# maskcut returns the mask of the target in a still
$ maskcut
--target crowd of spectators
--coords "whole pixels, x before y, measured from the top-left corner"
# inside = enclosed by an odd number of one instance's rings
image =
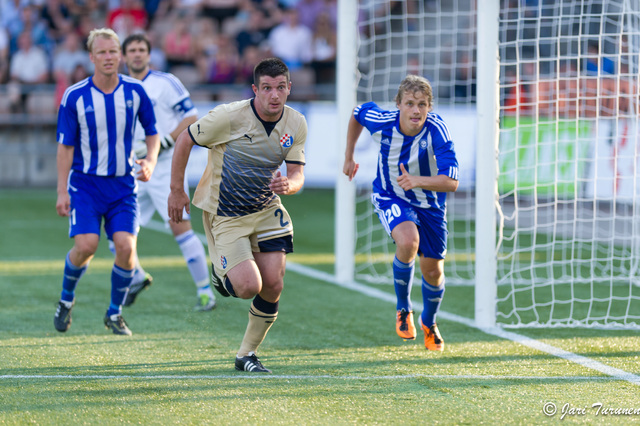
[[[93,70],[86,48],[87,35],[93,28],[110,27],[123,39],[132,33],[145,32],[152,41],[152,67],[159,70],[173,72],[187,80],[185,84],[251,84],[253,65],[266,56],[279,56],[287,63],[293,74],[307,75],[306,84],[335,84],[337,0],[60,0],[0,0],[0,84],[7,84],[12,112],[25,112],[29,86],[37,84],[55,84],[57,102],[67,87],[91,74]]]

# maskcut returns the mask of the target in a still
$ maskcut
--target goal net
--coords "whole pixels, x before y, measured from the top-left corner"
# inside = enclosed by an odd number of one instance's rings
[[[491,141],[479,140],[476,133],[477,86],[494,82],[475,80],[479,61],[492,59],[492,52],[477,51],[477,2],[472,0],[387,1],[381,0],[358,1],[357,103],[373,100],[391,109],[399,81],[410,72],[428,77],[434,89],[434,109],[449,124],[461,170],[459,191],[448,195],[448,253],[445,262],[446,285],[474,285],[477,293],[485,290],[485,283],[476,282],[476,228],[495,228],[495,322],[504,327],[566,326],[639,328],[640,322],[640,222],[637,204],[640,193],[638,108],[640,41],[640,4],[623,0],[503,1],[494,20],[498,34],[499,107],[495,117],[499,119],[497,164],[476,164],[476,151],[495,148]],[[393,283],[391,265],[395,247],[381,227],[370,203],[371,183],[376,171],[377,149],[364,131],[354,156],[361,166],[356,181],[354,278],[374,283]],[[497,219],[476,217],[476,176],[492,167],[497,170],[495,202]]]

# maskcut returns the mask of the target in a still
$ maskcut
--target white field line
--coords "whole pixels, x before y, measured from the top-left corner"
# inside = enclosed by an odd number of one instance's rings
[[[506,331],[498,327],[489,328],[485,327],[479,327],[474,320],[440,310],[437,315],[443,319],[463,324],[481,331],[487,334],[510,340],[533,349],[561,358],[607,375],[619,380],[626,381],[640,386],[640,376],[607,365],[584,356],[578,355],[528,337],[512,332]],[[393,303],[397,302],[395,295],[355,282],[347,283],[338,283],[333,275],[291,262],[287,262],[287,268],[295,272],[332,284],[359,292],[368,296]],[[171,233],[163,223],[152,221],[147,227],[151,229],[166,233]],[[417,309],[422,310],[423,304],[415,302],[413,304]],[[199,238],[206,244],[206,239],[204,235],[198,234]]]
[[[617,378],[602,376],[594,376],[590,377],[580,376],[527,376],[509,375],[505,376],[489,375],[434,375],[418,374],[375,376],[358,376],[310,375],[276,375],[262,374],[214,375],[57,375],[0,375],[0,380],[23,379],[54,379],[69,380],[73,379],[94,380],[142,379],[147,380],[199,380],[208,379],[212,380],[231,379],[291,380],[328,379],[351,381],[386,380],[401,380],[422,378],[426,379],[449,380],[511,380],[544,381],[612,381]]]
[[[528,337],[496,327],[490,328],[477,326],[474,320],[439,310],[438,316],[443,319],[463,324],[488,334],[512,341],[534,349],[575,363],[617,379],[640,385],[640,376],[607,365],[583,356],[575,354]],[[338,283],[333,275],[294,263],[287,263],[287,268],[295,272],[345,288],[382,300],[395,303],[396,299],[395,295],[355,282],[345,283]],[[412,302],[419,311],[423,309],[422,303]]]

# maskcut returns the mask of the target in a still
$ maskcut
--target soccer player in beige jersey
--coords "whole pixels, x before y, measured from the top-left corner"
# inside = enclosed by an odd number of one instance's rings
[[[180,223],[184,208],[189,213],[189,198],[184,189],[184,174],[192,147],[196,144],[210,149],[207,166],[194,194],[193,204],[203,210],[203,221],[213,268],[213,284],[222,295],[248,299],[253,298],[249,313],[249,322],[235,362],[235,368],[241,371],[268,372],[255,353],[277,316],[286,263],[285,254],[293,251],[293,232],[292,221],[278,196],[298,193],[304,182],[304,146],[307,135],[307,125],[304,116],[285,104],[291,89],[289,70],[279,58],[269,58],[258,63],[254,69],[254,98],[218,106],[183,131],[177,139],[172,165],[171,186],[168,207],[171,220]],[[283,160],[286,164],[286,177],[279,170]]]

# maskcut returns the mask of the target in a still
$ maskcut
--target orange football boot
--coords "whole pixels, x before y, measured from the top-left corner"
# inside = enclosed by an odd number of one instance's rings
[[[413,311],[406,311],[405,309],[397,310],[396,331],[398,336],[405,340],[414,340],[417,334],[416,329],[413,318]]]
[[[419,319],[419,323],[425,335],[425,345],[426,349],[436,351],[444,351],[444,342],[441,336],[436,323],[434,323],[431,327],[427,327],[422,323],[421,316]]]

